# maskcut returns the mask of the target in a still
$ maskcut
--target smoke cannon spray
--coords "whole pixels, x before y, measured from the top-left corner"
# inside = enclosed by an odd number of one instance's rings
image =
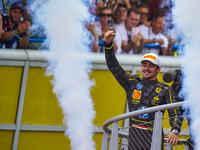
[[[182,57],[182,65],[184,76],[182,93],[184,93],[184,99],[187,101],[192,100],[196,100],[186,104],[190,109],[191,122],[192,122],[190,131],[192,134],[193,139],[196,144],[195,147],[196,150],[200,150],[200,129],[199,131],[200,123],[200,115],[199,117],[200,111],[199,107],[200,105],[200,94],[199,90],[200,80],[199,81],[200,67],[199,65],[200,61],[199,57],[200,55],[200,49],[199,51],[200,43],[200,37],[199,16],[200,12],[199,5],[199,1],[195,0],[187,1],[188,0],[174,0],[175,7],[174,8],[173,12],[175,17],[174,18],[175,23],[176,27],[182,31],[184,35],[183,44],[185,45],[184,49],[184,53]],[[190,7],[188,7],[188,1],[189,3]]]
[[[88,59],[88,55],[90,50],[88,46],[90,42],[88,36],[89,32],[84,29],[84,21],[88,20],[89,17],[91,17],[86,6],[86,3],[90,3],[89,1],[79,0],[45,0],[41,1],[35,0],[31,5],[31,10],[34,16],[33,21],[34,22],[33,26],[43,26],[45,30],[47,39],[45,44],[49,51],[46,56],[50,63],[49,67],[47,69],[46,74],[49,76],[53,76],[53,80],[51,81],[53,85],[53,91],[56,95],[58,99],[61,108],[62,108],[64,116],[63,122],[68,126],[65,133],[71,141],[71,150],[95,150],[95,144],[92,138],[93,134],[93,120],[95,116],[95,112],[93,109],[93,103],[90,94],[90,89],[93,84],[89,79],[88,73],[91,71],[91,65]]]

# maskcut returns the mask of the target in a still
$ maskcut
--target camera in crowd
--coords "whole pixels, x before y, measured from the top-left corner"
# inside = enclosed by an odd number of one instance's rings
[[[26,19],[23,15],[21,18],[20,16],[20,24],[25,24],[26,23]]]
[[[114,20],[112,19],[108,20],[107,21],[107,25],[110,27],[114,27]]]

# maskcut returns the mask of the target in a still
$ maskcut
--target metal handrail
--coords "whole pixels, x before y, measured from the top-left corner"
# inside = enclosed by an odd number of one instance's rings
[[[51,52],[47,51],[40,51],[21,49],[0,49],[0,59],[7,60],[24,60],[43,61],[47,61],[45,55]],[[142,55],[128,55],[118,54],[116,55],[121,65],[125,65],[140,66],[140,62],[142,58]],[[181,65],[181,58],[177,57],[161,56],[159,56],[161,60],[162,64],[162,68],[167,67],[174,67],[179,68]],[[93,63],[101,64],[105,64],[105,54],[101,53],[88,53],[90,54],[86,54],[89,60]],[[27,57],[28,54],[28,59]]]
[[[166,110],[174,108],[180,107],[186,102],[176,102],[178,103],[167,104],[153,107],[144,109],[143,110],[139,110],[123,114],[112,118],[104,122],[104,123],[102,127],[105,132],[106,130],[106,132],[111,134],[112,130],[111,132],[111,129],[108,128],[108,126],[115,122],[129,118],[135,116],[147,113],[153,113],[153,112]]]

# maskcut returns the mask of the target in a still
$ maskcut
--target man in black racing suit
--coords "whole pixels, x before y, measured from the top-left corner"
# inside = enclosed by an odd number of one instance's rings
[[[172,91],[171,87],[157,80],[157,75],[160,71],[161,67],[160,64],[160,60],[156,54],[150,53],[143,56],[143,60],[141,62],[141,69],[143,78],[140,78],[139,75],[131,75],[126,72],[119,64],[117,60],[115,55],[112,41],[115,36],[115,31],[109,31],[105,33],[105,54],[107,65],[109,69],[112,73],[121,86],[125,89],[127,97],[128,103],[129,111],[134,111],[154,106],[176,102],[173,90]],[[150,150],[151,145],[152,131],[149,130],[153,128],[154,117],[155,113],[149,113],[141,115],[130,118],[129,125],[137,128],[130,127],[129,130],[129,140],[128,138],[129,143],[128,150]],[[172,132],[167,136],[168,138],[167,142],[172,145],[177,143],[178,139],[178,134],[180,130],[182,122],[178,118],[177,116],[180,116],[180,112],[179,108],[169,109],[168,111],[170,119],[170,125],[172,128]]]

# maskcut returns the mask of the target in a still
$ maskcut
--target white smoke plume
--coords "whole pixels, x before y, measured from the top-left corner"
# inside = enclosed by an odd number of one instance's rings
[[[95,112],[93,108],[93,103],[90,94],[90,89],[93,84],[89,79],[88,73],[91,71],[91,65],[87,57],[90,51],[88,44],[90,43],[88,36],[88,32],[84,28],[84,21],[88,20],[91,17],[88,11],[86,4],[90,3],[89,1],[79,0],[45,0],[41,1],[37,0],[31,4],[32,15],[34,16],[33,22],[33,26],[42,26],[44,27],[47,39],[48,54],[46,56],[50,63],[50,65],[47,69],[47,75],[53,76],[52,85],[53,83],[53,91],[56,95],[58,99],[60,106],[63,110],[64,118],[63,122],[67,125],[66,134],[71,141],[70,145],[72,150],[95,150],[95,143],[92,138],[93,134],[93,120],[95,116]]]
[[[199,81],[200,75],[200,64],[199,66],[200,61],[199,56],[200,56],[200,52],[199,48],[200,46],[200,42],[199,13],[200,15],[199,1],[197,0],[174,0],[175,7],[174,8],[173,12],[174,16],[174,20],[176,27],[182,31],[184,35],[183,44],[185,45],[184,50],[184,54],[182,57],[182,63],[183,71],[185,76],[183,80],[183,93],[185,93],[186,94],[184,98],[187,101],[191,101],[192,102],[187,103],[191,111],[190,113],[191,115],[191,122],[192,120],[191,129],[192,135],[196,144],[195,147],[196,150],[200,150],[200,129],[199,131],[200,123],[200,115],[199,117],[200,111],[200,94],[199,90],[200,80]],[[196,101],[192,101],[190,100],[194,100]]]

